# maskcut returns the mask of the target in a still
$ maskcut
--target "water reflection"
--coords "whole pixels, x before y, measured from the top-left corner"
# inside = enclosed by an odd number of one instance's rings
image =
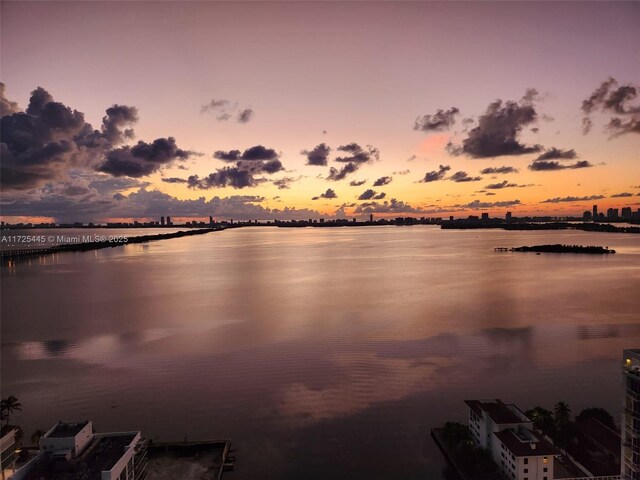
[[[17,395],[24,407],[20,420],[26,430],[46,427],[57,418],[93,418],[104,430],[142,428],[148,436],[164,439],[231,437],[243,452],[237,475],[242,478],[438,478],[443,459],[427,435],[430,427],[465,416],[463,398],[503,398],[526,408],[567,400],[574,410],[595,405],[617,410],[618,363],[621,349],[640,343],[638,284],[640,260],[632,236],[562,232],[551,238],[547,232],[450,232],[424,227],[394,228],[302,230],[246,229],[216,233],[199,238],[186,238],[79,254],[61,254],[44,263],[26,262],[2,270],[2,390]],[[622,253],[606,259],[566,256],[495,255],[492,247],[535,243],[605,243]]]

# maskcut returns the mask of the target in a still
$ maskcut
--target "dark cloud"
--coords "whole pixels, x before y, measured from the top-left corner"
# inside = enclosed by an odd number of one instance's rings
[[[563,160],[567,160],[574,159],[578,156],[574,149],[566,150],[559,149],[554,147],[548,149],[537,157],[534,161],[549,160],[558,159]]]
[[[543,148],[539,145],[528,146],[521,143],[518,138],[523,128],[537,121],[538,116],[533,103],[537,96],[537,92],[530,88],[519,102],[497,100],[489,105],[485,113],[479,117],[477,126],[470,130],[460,146],[456,146],[451,143],[447,144],[447,150],[454,155],[464,154],[473,158],[484,158],[508,155],[518,155],[538,152]]]
[[[109,195],[117,192],[135,188],[147,188],[151,183],[141,181],[133,178],[123,177],[115,177],[104,175],[96,175],[91,176],[88,182],[88,187],[96,191],[100,195]]]
[[[568,169],[572,169],[589,168],[593,166],[591,163],[585,160],[579,161],[573,164],[562,164],[557,161],[540,161],[536,160],[529,165],[528,168],[533,171],[554,171]]]
[[[270,175],[285,170],[276,151],[259,145],[248,148],[240,154],[240,150],[216,151],[212,156],[226,162],[235,162],[235,166],[221,168],[201,179],[198,175],[189,176],[188,183],[189,188],[206,189],[218,187],[230,187],[238,189],[256,186],[269,180],[255,175],[265,174]],[[288,188],[288,179],[281,179],[274,182],[278,188]]]
[[[369,200],[373,198],[376,194],[376,192],[375,191],[371,189],[368,189],[362,193],[358,198],[358,200]]]
[[[611,133],[611,138],[616,137],[622,135],[626,133],[640,133],[640,116],[636,116],[635,118],[630,118],[629,120],[625,121],[620,118],[612,118],[608,124],[604,127]]]
[[[176,177],[171,177],[169,178],[161,178],[162,182],[173,184],[183,183],[187,183],[187,179],[180,178]]]
[[[1,137],[0,152],[2,156],[1,179],[3,188],[15,190],[28,190],[51,181],[68,182],[72,170],[98,171],[117,176],[141,177],[154,172],[176,160],[183,160],[196,153],[177,148],[174,137],[160,138],[150,143],[140,141],[134,146],[115,147],[134,137],[133,125],[139,120],[136,107],[115,104],[107,109],[99,130],[86,123],[83,114],[55,101],[45,89],[38,87],[31,94],[26,111],[10,113],[1,118]]]
[[[519,171],[517,168],[509,166],[504,166],[500,167],[489,167],[485,168],[480,171],[481,174],[489,175],[490,174],[499,174],[518,173]]]
[[[388,184],[391,183],[392,179],[392,177],[388,176],[384,176],[382,177],[377,179],[373,184],[374,187],[379,186],[383,186]]]
[[[378,149],[368,144],[364,149],[356,143],[351,143],[345,145],[339,146],[338,150],[348,153],[348,156],[337,157],[334,161],[345,163],[354,163],[358,165],[371,162],[379,159],[380,153]]]
[[[627,192],[623,192],[621,193],[613,194],[609,197],[614,198],[623,198],[635,196],[631,193]]]
[[[17,103],[12,101],[8,100],[5,95],[5,84],[0,82],[0,117],[11,114],[16,113],[20,110]]]
[[[410,173],[411,171],[409,169],[405,169],[405,170],[398,171],[394,171],[393,174],[396,175],[406,175]]]
[[[443,180],[446,174],[451,168],[449,165],[439,165],[439,169],[437,171],[433,171],[426,173],[424,178],[419,182],[426,183]]]
[[[169,164],[175,160],[186,160],[192,153],[178,148],[173,137],[167,138],[159,138],[150,143],[139,141],[135,146],[131,147],[127,146],[112,150],[107,153],[105,161],[98,165],[96,169],[101,172],[108,173],[116,177],[125,176],[136,178],[149,175],[159,170],[164,166]]]
[[[254,114],[253,110],[250,108],[245,108],[238,113],[237,118],[237,122],[240,123],[245,123],[249,122],[252,118]]]
[[[306,165],[321,166],[326,166],[328,163],[328,158],[331,151],[331,148],[326,145],[325,143],[321,143],[315,147],[311,150],[302,150],[301,154],[307,156],[307,161]]]
[[[591,116],[594,112],[599,111],[612,113],[618,116],[611,118],[605,129],[610,133],[612,138],[628,133],[640,133],[640,105],[630,105],[637,97],[637,87],[632,85],[624,85],[618,86],[618,82],[613,77],[609,77],[583,102],[581,108],[584,114],[583,121],[583,133],[586,134],[592,129],[593,123]],[[626,122],[623,117],[627,118]]]
[[[478,181],[482,180],[482,177],[472,177],[467,174],[467,172],[462,171],[458,171],[451,176],[449,180],[460,183],[465,182],[471,182]]]
[[[274,160],[278,158],[279,156],[275,150],[267,148],[261,145],[257,145],[247,149],[241,154],[239,150],[221,151],[222,150],[217,151],[213,154],[214,158],[229,162],[233,162],[242,160],[247,161],[255,161]]]
[[[85,131],[92,131],[91,126],[85,123],[83,114],[55,101],[47,91],[39,87],[32,92],[27,111],[5,114],[0,120],[0,154],[2,158],[1,173],[1,184],[4,189],[26,189],[33,188],[47,181],[66,178],[69,167],[87,165],[93,157],[104,153],[101,149],[90,155],[84,155],[84,149],[76,141],[77,136]],[[14,108],[10,105],[6,106],[10,110]]]
[[[358,187],[356,186],[361,186],[365,184],[367,180],[363,180],[359,181],[354,180],[349,183],[350,186]]]
[[[312,198],[312,200],[316,200],[320,198],[329,199],[333,199],[338,198],[337,195],[333,189],[329,188],[323,193],[318,196]]]
[[[332,181],[338,181],[344,179],[348,175],[358,170],[359,165],[353,162],[349,162],[340,169],[339,170],[333,167],[330,168],[329,176],[325,179]]]
[[[599,200],[605,198],[603,195],[592,195],[588,196],[578,197],[572,196],[562,197],[558,197],[547,199],[539,203],[556,203],[573,202],[586,201]]]
[[[429,132],[430,131],[439,131],[448,130],[455,122],[455,117],[459,112],[459,108],[453,107],[447,110],[438,109],[434,115],[426,115],[416,118],[413,129],[416,130]]]
[[[490,189],[500,189],[514,187],[518,187],[519,185],[518,184],[510,183],[506,180],[503,181],[499,183],[496,183],[487,185],[485,188]]]

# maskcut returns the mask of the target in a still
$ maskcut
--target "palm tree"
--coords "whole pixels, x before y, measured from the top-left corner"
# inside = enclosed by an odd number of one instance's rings
[[[5,399],[2,399],[0,403],[1,410],[3,414],[3,417],[6,421],[6,425],[9,425],[10,414],[18,411],[22,411],[22,405],[15,396],[11,395]]]
[[[549,435],[552,433],[554,425],[553,413],[539,406],[535,406],[534,409],[527,411],[526,414],[533,422],[536,429],[540,430],[543,434]]]
[[[42,430],[38,429],[31,435],[31,441],[32,445],[37,446],[39,445],[39,440],[47,433]]]
[[[564,402],[560,401],[555,405],[554,414],[555,421],[558,426],[562,426],[566,425],[569,421],[571,417],[571,411],[569,405]]]

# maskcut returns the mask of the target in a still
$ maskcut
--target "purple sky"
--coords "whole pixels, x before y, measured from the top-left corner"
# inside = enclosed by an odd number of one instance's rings
[[[170,216],[207,216],[264,219],[337,215],[361,217],[369,214],[433,216],[478,214],[483,208],[494,214],[581,213],[592,205],[638,208],[640,200],[640,106],[635,89],[640,81],[640,5],[636,2],[421,3],[417,2],[298,3],[146,2],[5,2],[1,3],[1,80],[3,84],[2,217],[39,217],[67,220]],[[37,86],[50,93],[42,105],[59,103],[85,115],[61,126],[45,107],[24,113]],[[308,165],[307,153],[322,143],[330,149],[316,161],[323,165]],[[103,125],[105,110],[115,104],[136,108],[109,113],[110,134]],[[614,78],[588,106],[583,103],[610,77]],[[505,173],[480,173],[501,167],[513,167]],[[584,117],[593,122],[589,134],[584,134]]]

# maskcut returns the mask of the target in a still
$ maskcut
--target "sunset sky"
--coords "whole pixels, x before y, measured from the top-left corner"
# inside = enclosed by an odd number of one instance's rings
[[[505,215],[580,215],[596,203],[601,208],[640,205],[640,77],[640,2],[501,3],[373,2],[228,3],[220,2],[1,2],[2,161],[2,220],[105,221],[111,219],[204,217],[265,220],[315,217],[430,216]]]

